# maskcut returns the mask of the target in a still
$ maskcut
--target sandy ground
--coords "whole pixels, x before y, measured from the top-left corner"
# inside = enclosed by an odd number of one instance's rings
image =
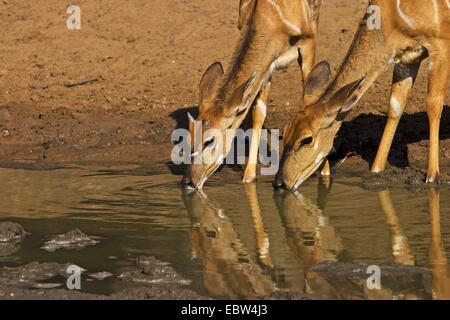
[[[186,110],[194,110],[198,100],[198,83],[205,68],[215,59],[227,64],[239,35],[236,22],[238,1],[202,0],[130,0],[126,2],[115,0],[77,1],[81,8],[82,20],[81,30],[67,30],[66,25],[68,1],[52,0],[20,1],[16,0],[0,0],[0,145],[0,156],[3,163],[36,161],[46,163],[77,162],[142,162],[167,161],[170,157],[170,132],[186,120]],[[391,70],[377,81],[345,125],[338,139],[340,153],[357,153],[354,162],[366,167],[373,158],[385,121],[391,75]],[[335,70],[349,46],[367,1],[353,0],[326,0],[321,12],[318,53],[318,60],[329,59]],[[424,164],[427,155],[428,131],[425,104],[427,63],[424,63],[397,138],[390,162],[396,165]],[[293,66],[288,70],[275,75],[267,126],[271,128],[281,128],[300,106],[301,86],[298,66]],[[442,161],[444,165],[450,163],[450,111],[448,97],[442,122]],[[66,87],[65,84],[92,78],[98,80],[82,86]]]

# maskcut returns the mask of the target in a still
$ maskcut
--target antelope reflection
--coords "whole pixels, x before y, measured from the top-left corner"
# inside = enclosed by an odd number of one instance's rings
[[[218,204],[208,199],[207,195],[202,191],[184,191],[183,199],[192,223],[190,234],[193,256],[201,261],[203,269],[205,287],[213,295],[219,297],[251,299],[270,296],[277,288],[277,284],[268,276],[266,271],[274,268],[271,254],[269,237],[265,229],[261,209],[255,184],[247,184],[244,189],[250,207],[256,246],[256,262],[252,258],[235,229],[231,220]],[[336,261],[336,256],[342,249],[342,242],[336,235],[334,228],[330,226],[327,218],[323,216],[321,209],[309,200],[298,195],[286,195],[275,198],[285,231],[285,238],[300,268],[305,272],[315,264],[325,261]],[[298,292],[306,293],[306,275],[300,282],[298,278],[292,283],[288,283],[289,288]]]
[[[218,297],[226,297],[232,299],[254,299],[272,294],[274,284],[264,273],[260,266],[252,260],[245,247],[242,243],[229,217],[225,214],[220,206],[207,198],[206,194],[200,191],[184,192],[183,200],[191,218],[192,224],[190,235],[192,246],[193,256],[200,259],[203,265],[204,283],[209,292]],[[270,259],[262,247],[258,250],[263,254],[261,260],[270,264]],[[255,230],[263,227],[261,217],[255,217],[256,225],[260,224]],[[260,234],[265,234],[262,229]]]
[[[379,200],[383,211],[386,217],[386,222],[390,227],[392,247],[393,254],[395,262],[400,264],[409,265],[414,265],[415,263],[414,258],[410,252],[409,244],[408,239],[404,234],[399,221],[394,205],[392,201],[391,196],[389,188],[378,193]]]
[[[265,230],[258,198],[257,193],[256,184],[245,184],[244,187],[248,200],[251,210],[254,227],[255,234],[256,238],[256,242],[257,254],[259,263],[266,267],[273,267],[272,259],[270,255],[270,242],[267,234]]]
[[[428,192],[429,211],[431,230],[431,242],[429,256],[429,262],[431,267],[432,281],[432,291],[433,299],[442,300],[450,300],[450,274],[444,246],[441,235],[440,214],[440,193],[438,189],[430,188]],[[392,248],[395,261],[400,264],[413,265],[415,264],[414,258],[409,247],[408,240],[403,232],[394,206],[388,189],[379,193],[379,197],[381,205],[391,229]]]
[[[280,214],[285,231],[285,236],[287,244],[299,265],[306,271],[316,264],[326,261],[337,261],[337,255],[343,250],[342,241],[338,236],[334,227],[330,225],[329,219],[323,215],[323,211],[310,200],[299,193],[286,192],[275,196],[275,201]],[[319,193],[319,200],[321,197]]]
[[[444,245],[442,240],[440,218],[440,194],[438,190],[430,189],[428,192],[431,229],[431,243],[429,256],[432,273],[433,283],[432,287],[433,291],[433,298],[440,300],[450,300],[450,274]]]
[[[383,284],[382,290],[368,290],[366,283],[367,277],[351,276],[352,264],[340,264],[338,257],[343,251],[343,241],[329,219],[324,213],[328,197],[330,185],[320,183],[317,202],[313,202],[299,193],[286,192],[274,194],[273,198],[281,220],[281,233],[267,232],[263,217],[262,210],[258,197],[256,185],[249,184],[244,187],[252,219],[252,230],[255,236],[256,258],[240,238],[230,218],[218,204],[212,201],[201,191],[185,191],[183,198],[192,223],[190,234],[193,256],[202,262],[205,288],[214,296],[235,299],[253,299],[271,296],[276,291],[302,293],[311,297],[327,299],[410,299],[425,298],[423,294],[401,289],[399,291],[390,288],[389,284]],[[431,225],[431,243],[429,256],[431,268],[433,299],[450,299],[450,275],[441,234],[440,219],[439,190],[429,189],[429,209]],[[392,254],[396,264],[411,266],[415,266],[415,259],[388,190],[378,192],[378,199],[390,230]],[[280,261],[288,261],[286,257],[293,257],[299,273],[292,277],[276,277]],[[314,267],[326,262],[324,272]],[[286,250],[278,248],[283,240],[286,244]],[[395,281],[401,281],[401,277],[394,276]],[[280,223],[270,218],[271,223]]]

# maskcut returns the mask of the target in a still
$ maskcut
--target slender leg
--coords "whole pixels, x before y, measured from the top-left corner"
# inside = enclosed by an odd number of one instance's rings
[[[427,102],[427,111],[429,120],[430,134],[429,160],[427,179],[427,183],[431,183],[436,182],[439,178],[439,141],[440,121],[443,109],[443,106],[449,81],[449,73],[450,66],[448,60],[448,51],[443,48],[440,50],[433,51],[430,55],[430,63],[429,78]]]
[[[391,91],[390,103],[387,122],[381,142],[374,162],[371,171],[374,173],[378,173],[384,171],[385,169],[389,153],[400,119],[402,115],[410,92],[416,79],[420,64],[421,63],[409,65],[404,65],[400,64],[395,66],[392,86]]]
[[[246,183],[253,183],[256,179],[256,170],[258,158],[258,153],[261,135],[262,127],[266,117],[267,109],[267,103],[271,85],[270,81],[262,90],[258,98],[254,107],[253,113],[252,124],[252,134],[250,150],[248,162],[244,175],[243,182]]]

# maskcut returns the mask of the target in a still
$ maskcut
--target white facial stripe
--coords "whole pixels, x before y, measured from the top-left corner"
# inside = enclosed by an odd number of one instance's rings
[[[316,165],[323,161],[323,159],[327,156],[323,153],[320,153],[317,158],[315,162],[315,166]]]
[[[283,13],[280,7],[273,1],[275,0],[267,0],[269,4],[271,4],[274,9],[275,9],[283,23],[290,29],[295,33],[299,35],[301,34],[301,30],[300,26],[297,25],[288,20]]]
[[[416,29],[416,24],[414,20],[403,12],[401,8],[401,0],[397,0],[397,10],[400,16],[409,27],[413,29]]]
[[[450,9],[450,0],[445,0],[446,2],[446,6],[447,4],[448,9]]]

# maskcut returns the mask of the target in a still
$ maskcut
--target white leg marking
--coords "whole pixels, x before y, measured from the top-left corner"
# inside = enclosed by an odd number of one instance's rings
[[[288,20],[277,3],[276,4],[274,0],[268,0],[268,1],[277,12],[279,16],[283,23],[295,33],[299,35],[301,34],[301,30],[300,26],[297,25]]]
[[[402,115],[403,111],[403,109],[400,103],[395,97],[391,97],[390,102],[390,110],[393,114],[394,116],[399,117]]]
[[[256,106],[256,108],[264,118],[266,117],[267,113],[267,106],[262,100],[258,100]]]
[[[410,28],[415,29],[416,29],[416,24],[414,20],[403,12],[400,6],[401,6],[401,0],[397,0],[397,10],[400,16]]]

